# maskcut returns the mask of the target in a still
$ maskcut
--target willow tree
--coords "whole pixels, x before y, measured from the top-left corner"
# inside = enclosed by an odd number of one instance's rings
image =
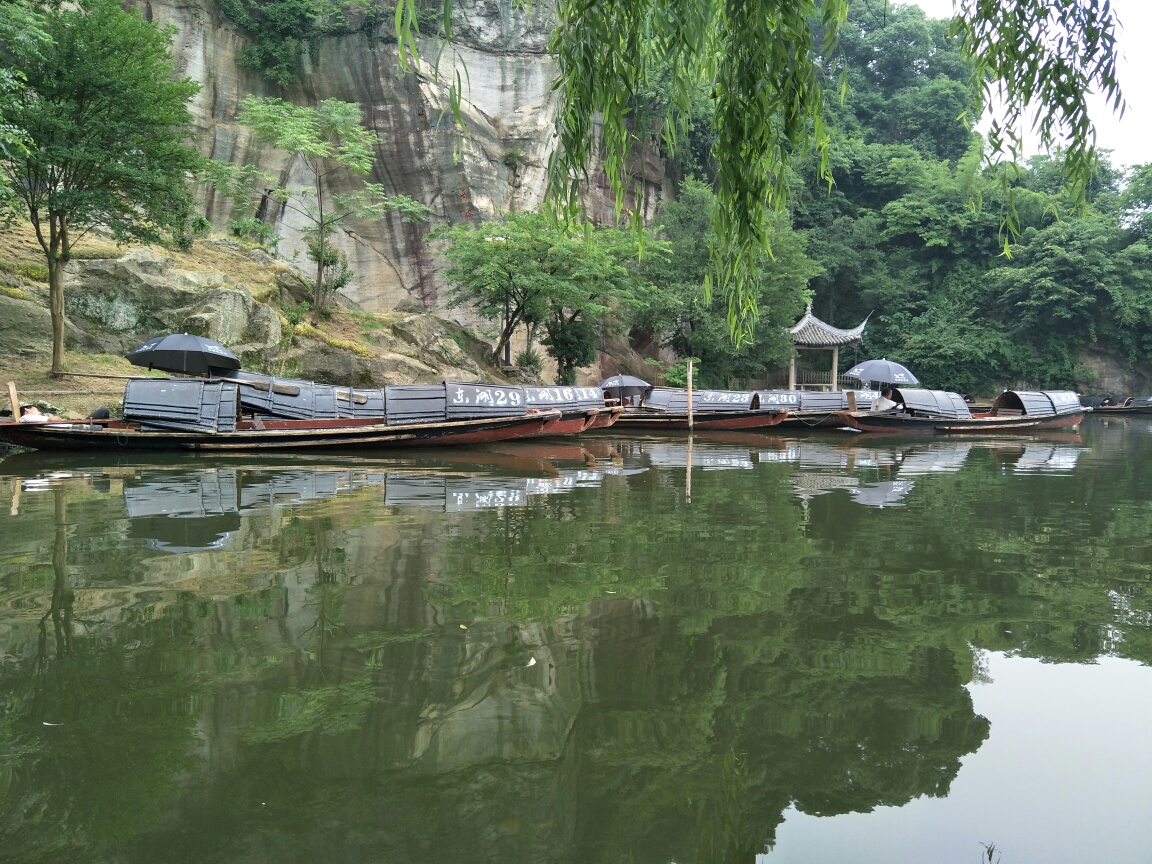
[[[628,158],[636,142],[630,115],[654,70],[670,68],[674,98],[662,130],[670,145],[684,129],[693,91],[702,83],[710,86],[716,174],[715,240],[706,292],[715,286],[727,297],[730,335],[740,344],[753,333],[758,306],[757,268],[770,251],[772,214],[786,205],[789,168],[799,160],[812,159],[822,180],[831,183],[823,97],[829,85],[846,96],[846,80],[836,58],[837,36],[852,0],[556,0],[557,25],[550,45],[557,61],[560,102],[556,122],[558,146],[550,161],[550,198],[567,214],[577,214],[592,164],[601,164],[616,195],[619,216],[629,189]],[[1118,110],[1123,105],[1115,70],[1117,18],[1108,0],[959,0],[952,30],[972,64],[974,96],[997,97],[1005,109],[989,135],[993,153],[1015,163],[1022,155],[1023,127],[1030,121],[1045,148],[1062,142],[1070,193],[1081,203],[1095,163],[1095,136],[1088,112],[1087,93],[1100,91]],[[417,17],[414,0],[397,0],[396,20],[403,66],[416,46]],[[445,0],[440,32],[451,41],[452,0]],[[1010,206],[1004,221],[1009,234],[1016,228]],[[459,103],[458,83],[449,101]]]

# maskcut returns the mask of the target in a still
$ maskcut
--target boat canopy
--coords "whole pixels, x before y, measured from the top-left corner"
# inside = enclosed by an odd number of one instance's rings
[[[385,414],[385,397],[380,389],[354,389],[299,379],[288,379],[237,370],[228,377],[245,382],[240,388],[240,397],[243,410],[265,417],[300,420],[310,420],[352,418],[383,418]]]
[[[146,431],[166,430],[179,431],[234,432],[237,417],[238,387],[235,383],[197,379],[133,379],[126,383],[122,417],[127,421],[139,422]]]
[[[792,390],[769,390],[757,392],[760,397],[760,404],[765,407],[778,406],[793,411],[799,410],[802,391]]]
[[[798,411],[832,413],[849,410],[848,393],[855,394],[858,409],[865,409],[881,394],[870,390],[819,391],[779,390],[759,391],[760,405],[766,408],[777,405],[794,412]]]
[[[1020,391],[1006,390],[999,395],[993,403],[992,410],[993,415],[1006,415],[1019,411],[1023,416],[1038,417],[1064,415],[1080,412],[1082,408],[1078,395],[1071,391]]]
[[[758,394],[752,391],[693,390],[693,413],[704,413],[736,412],[760,409],[761,401]],[[676,414],[688,412],[687,390],[664,388],[653,388],[650,394],[644,398],[644,406]]]
[[[971,419],[971,413],[962,396],[956,393],[946,391],[919,389],[901,389],[894,391],[894,400],[903,403],[907,410],[922,414],[950,419]]]
[[[605,397],[604,390],[597,386],[587,387],[544,387],[530,386],[525,388],[526,394],[526,403],[530,408],[559,409],[563,411],[587,411],[605,407]]]
[[[522,416],[529,412],[525,389],[519,386],[456,383],[447,381],[443,384],[446,400],[446,416],[449,421],[492,417]]]

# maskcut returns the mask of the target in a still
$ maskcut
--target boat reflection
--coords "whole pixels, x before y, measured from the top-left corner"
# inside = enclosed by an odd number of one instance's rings
[[[709,471],[766,469],[774,465],[791,471],[787,480],[793,494],[806,505],[814,497],[844,490],[855,503],[868,507],[902,506],[917,489],[917,479],[960,472],[976,453],[989,454],[1005,471],[1017,475],[1073,472],[1085,450],[1079,436],[1023,441],[1016,439],[898,441],[882,436],[861,436],[851,439],[782,438],[746,433],[714,433],[671,439],[664,437],[601,438],[586,445],[532,442],[371,460],[313,461],[298,458],[289,463],[240,461],[199,468],[201,462],[146,463],[112,468],[89,462],[67,470],[36,471],[18,479],[11,510],[19,510],[19,495],[47,491],[64,482],[88,483],[95,491],[122,491],[131,537],[143,540],[147,548],[172,554],[222,549],[241,527],[241,516],[380,488],[386,506],[432,508],[448,513],[530,506],[534,498],[600,487],[608,476],[625,477],[650,471],[693,468]],[[20,466],[19,458],[5,463],[5,468]]]
[[[904,498],[911,492],[915,485],[914,481],[903,480],[877,482],[853,489],[851,493],[854,501],[865,506],[882,508],[886,507],[901,506]]]

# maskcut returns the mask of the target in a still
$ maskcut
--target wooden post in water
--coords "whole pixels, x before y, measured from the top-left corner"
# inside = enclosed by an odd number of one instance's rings
[[[690,432],[688,439],[688,445],[686,467],[686,503],[691,503],[691,486],[692,464],[692,456],[693,438]]]
[[[12,410],[12,417],[14,421],[18,421],[21,415],[17,390],[14,382],[10,381],[7,384],[8,395]]]
[[[688,428],[691,435],[693,427],[693,362],[692,358],[688,358],[687,363],[687,393],[688,415]]]

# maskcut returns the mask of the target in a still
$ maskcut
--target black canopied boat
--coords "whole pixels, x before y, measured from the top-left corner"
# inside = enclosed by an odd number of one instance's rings
[[[126,386],[123,419],[74,423],[0,421],[0,441],[17,446],[83,452],[98,450],[135,451],[180,450],[219,452],[364,447],[379,448],[481,443],[562,433],[564,412],[558,408],[532,407],[523,387],[454,383],[362,390],[247,374],[225,380],[187,379],[133,379]]]
[[[1076,394],[1069,391],[1005,391],[999,395],[988,412],[973,414],[961,395],[952,392],[917,389],[893,390],[892,399],[898,403],[896,408],[886,411],[846,411],[839,414],[841,424],[866,432],[909,434],[979,434],[1040,431],[1063,428],[1076,429],[1088,409],[1082,407]]]
[[[752,429],[778,425],[787,415],[788,408],[778,405],[763,405],[759,393],[751,391],[694,390],[692,394],[692,427],[699,430],[720,429]],[[653,387],[644,396],[639,406],[626,408],[615,425],[620,428],[653,430],[689,428],[687,390]]]

